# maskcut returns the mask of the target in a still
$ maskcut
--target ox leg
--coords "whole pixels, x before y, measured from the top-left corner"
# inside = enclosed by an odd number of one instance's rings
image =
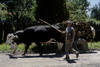
[[[37,42],[35,42],[39,49],[40,55],[41,57],[43,52],[42,50],[41,43]]]
[[[46,44],[47,43],[43,43],[45,50],[47,49]]]
[[[25,50],[23,54],[22,55],[24,56],[26,54],[29,47],[29,45],[26,45],[25,48]]]
[[[60,42],[58,43],[57,41],[58,48],[56,54],[59,53],[61,53],[61,50],[63,46],[64,45]]]
[[[14,54],[15,54],[17,48],[11,53]]]

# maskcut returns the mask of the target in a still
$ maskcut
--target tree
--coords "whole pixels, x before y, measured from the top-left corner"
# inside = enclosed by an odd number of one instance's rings
[[[67,2],[67,7],[69,11],[70,15],[70,16],[69,20],[78,21],[84,21],[87,17],[87,10],[90,3],[86,0],[65,0],[67,1],[66,4]]]
[[[36,13],[35,11],[36,15],[35,16],[37,20],[40,19],[42,19],[52,24],[64,21],[64,20],[68,20],[69,18],[69,14],[66,7],[66,1],[64,0],[36,0],[37,6],[39,7],[36,7]]]
[[[10,16],[14,19],[12,20],[17,20],[19,22],[24,16],[24,20],[28,19],[26,18],[30,18],[34,20],[35,20],[33,13],[34,7],[34,0],[1,0],[2,3],[6,4],[8,13],[9,15],[8,18]],[[11,14],[9,14],[9,13],[10,13]]]
[[[6,20],[5,18],[6,21],[14,23],[13,26],[14,24],[14,31],[22,29],[26,29],[24,28],[28,27],[28,24],[34,22],[32,21],[36,21],[34,15],[35,15],[34,10],[35,12],[35,7],[34,9],[36,2],[35,0],[0,0],[1,3],[6,5],[6,8],[8,13],[6,14],[5,15]],[[22,26],[23,25],[25,26]]]
[[[4,14],[7,14],[7,9],[5,4],[0,3],[0,45],[2,43],[3,31],[3,25],[2,20],[5,18],[2,18],[6,15]]]
[[[7,5],[7,9],[8,13],[11,13],[5,17],[8,17],[10,19],[9,17],[11,17],[11,20],[17,20],[17,22],[20,22],[21,20],[25,20],[25,22],[27,22],[27,18],[31,18],[31,20],[35,20],[35,18],[38,20],[40,18],[49,22],[54,23],[61,22],[68,19],[69,18],[69,14],[66,8],[66,4],[65,0],[0,0],[0,2],[5,3]],[[37,8],[34,7],[38,6],[37,7]]]
[[[99,3],[94,6],[93,7],[91,10],[91,18],[93,18],[97,20],[100,20],[100,3]]]
[[[0,3],[0,18],[4,17],[5,15],[6,13],[7,15],[7,9],[5,4]]]

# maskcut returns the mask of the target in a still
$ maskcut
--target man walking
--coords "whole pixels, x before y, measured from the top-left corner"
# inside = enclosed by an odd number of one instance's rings
[[[72,47],[73,41],[74,43],[75,32],[74,28],[70,25],[72,25],[72,22],[70,21],[65,22],[67,23],[67,27],[65,31],[66,32],[65,43],[65,48],[66,58],[64,59],[69,59],[69,51],[75,54],[76,54],[76,58],[78,58],[79,54],[80,53],[73,48]],[[59,30],[59,32],[63,33],[62,32],[62,31]]]

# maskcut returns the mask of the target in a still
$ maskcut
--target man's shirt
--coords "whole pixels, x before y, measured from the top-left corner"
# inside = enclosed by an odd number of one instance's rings
[[[65,34],[69,34],[67,36],[67,40],[72,39],[73,38],[74,40],[75,32],[75,31],[73,27],[67,27],[65,31],[67,33]]]

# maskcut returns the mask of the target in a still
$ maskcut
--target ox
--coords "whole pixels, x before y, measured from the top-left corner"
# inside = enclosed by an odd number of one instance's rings
[[[23,30],[18,30],[20,31],[16,31],[15,33],[9,33],[7,36],[6,43],[7,45],[12,44],[13,44],[14,41],[13,38],[19,36],[22,32],[23,34]],[[18,47],[11,45],[10,49],[12,49],[12,46],[15,50],[14,49],[13,54],[15,54],[17,48]]]
[[[24,30],[18,35],[12,35],[12,38],[9,39],[12,41],[7,40],[6,43],[7,44],[11,44],[10,50],[11,48],[12,50],[17,48],[18,44],[23,43],[26,45],[25,48],[25,50],[23,54],[24,56],[26,54],[30,44],[34,42],[38,47],[40,52],[40,56],[42,56],[42,51],[43,53],[41,46],[41,42],[45,42],[50,40],[52,38],[56,40],[57,42],[61,42],[64,43],[64,39],[61,38],[63,35],[53,28],[47,25],[41,25],[37,26],[33,26],[29,27]],[[54,26],[54,27],[60,30],[62,29],[62,26],[60,24],[56,25],[58,24],[52,26]],[[63,46],[60,46],[60,50],[61,48]]]

